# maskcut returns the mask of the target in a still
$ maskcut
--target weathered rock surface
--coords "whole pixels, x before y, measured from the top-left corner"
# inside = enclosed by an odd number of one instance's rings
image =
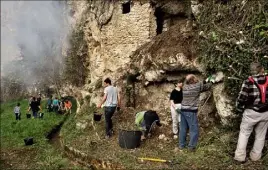
[[[228,97],[224,91],[224,84],[222,83],[217,85],[213,88],[213,92],[214,100],[216,105],[217,111],[220,117],[223,124],[227,124],[230,119],[233,115],[233,109],[234,109],[232,104],[233,100],[229,97]]]
[[[186,12],[185,7],[186,9],[185,4],[181,3],[179,3],[176,1],[171,1],[167,3],[162,6],[163,12],[167,13],[171,15],[177,15],[182,14],[180,15],[185,15]]]
[[[88,125],[88,123],[86,122],[77,122],[76,125],[77,130],[78,129],[82,129],[82,130],[86,128]]]
[[[195,17],[199,17],[197,16],[200,14],[200,10],[202,6],[201,2],[200,4],[198,0],[192,0],[191,3],[191,8],[192,12]]]

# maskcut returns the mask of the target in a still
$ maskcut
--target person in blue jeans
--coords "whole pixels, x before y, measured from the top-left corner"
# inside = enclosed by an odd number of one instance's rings
[[[113,132],[113,128],[112,117],[116,109],[116,107],[120,107],[120,98],[119,93],[117,88],[111,85],[111,80],[108,78],[107,77],[104,81],[104,85],[105,87],[104,91],[104,95],[101,101],[98,106],[98,108],[102,108],[101,107],[104,103],[105,124],[106,134],[106,138],[110,138],[112,136]]]
[[[186,76],[185,84],[183,88],[183,98],[181,106],[181,119],[179,137],[179,148],[181,149],[186,148],[186,140],[187,130],[189,129],[190,136],[190,140],[188,145],[188,149],[191,151],[195,150],[197,145],[199,134],[198,117],[197,117],[200,93],[209,90],[212,84],[210,83],[203,82],[199,82],[197,78],[192,74]]]

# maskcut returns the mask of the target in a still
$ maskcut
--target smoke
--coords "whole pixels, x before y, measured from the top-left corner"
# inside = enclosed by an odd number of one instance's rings
[[[69,10],[66,1],[1,1],[1,74],[6,75],[10,73],[16,73],[16,76],[21,78],[23,82],[30,85],[50,76],[50,77],[57,73],[59,73],[63,65],[63,52],[67,50],[68,44],[68,40],[71,27],[69,23]]]

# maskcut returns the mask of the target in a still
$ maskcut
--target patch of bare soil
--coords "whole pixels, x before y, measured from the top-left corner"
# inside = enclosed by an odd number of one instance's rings
[[[5,149],[1,150],[1,166],[0,164],[1,169],[30,169],[34,167],[35,166],[31,164],[34,162],[36,162],[37,156],[37,149],[33,148],[22,148],[20,149],[13,149],[9,150]]]

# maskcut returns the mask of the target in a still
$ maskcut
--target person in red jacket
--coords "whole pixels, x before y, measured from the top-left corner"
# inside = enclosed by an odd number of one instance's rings
[[[67,100],[66,100],[64,104],[66,113],[71,113],[72,104],[71,101]]]

